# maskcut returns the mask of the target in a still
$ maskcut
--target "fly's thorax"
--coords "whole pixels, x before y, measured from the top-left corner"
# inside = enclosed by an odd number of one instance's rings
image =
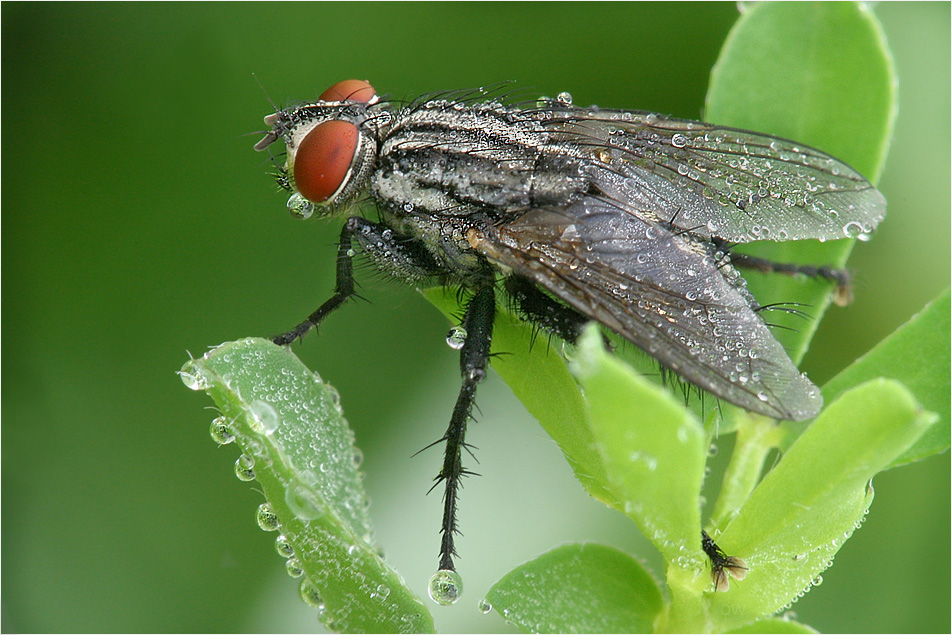
[[[409,108],[396,114],[394,124],[381,140],[377,167],[372,177],[372,193],[382,206],[412,214],[467,215],[480,212],[503,217],[511,213],[537,206],[563,204],[585,189],[586,184],[580,173],[578,158],[569,144],[556,142],[552,134],[542,122],[522,111],[492,103],[471,105],[455,102],[433,101]]]

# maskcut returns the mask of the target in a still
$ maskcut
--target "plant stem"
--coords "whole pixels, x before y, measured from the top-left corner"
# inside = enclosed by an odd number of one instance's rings
[[[721,490],[712,515],[711,521],[713,526],[722,529],[728,524],[734,514],[744,503],[759,481],[767,455],[773,449],[777,447],[781,437],[779,428],[773,420],[756,414],[746,413],[739,417],[735,446],[728,466],[725,473]]]

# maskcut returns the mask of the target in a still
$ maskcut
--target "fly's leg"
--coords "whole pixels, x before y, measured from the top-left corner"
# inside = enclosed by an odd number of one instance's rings
[[[316,328],[325,318],[355,294],[355,282],[353,272],[354,245],[355,241],[379,268],[392,275],[412,283],[438,273],[433,263],[416,243],[397,237],[389,227],[356,216],[348,218],[341,231],[337,257],[335,294],[325,302],[304,321],[293,329],[274,338],[276,344],[287,345],[305,336],[312,328]]]
[[[743,254],[733,253],[730,256],[730,263],[736,266],[755,270],[764,273],[778,273],[791,276],[804,275],[813,278],[820,278],[834,282],[837,286],[834,296],[835,303],[840,306],[848,305],[852,300],[851,275],[847,270],[834,268],[827,266],[816,266],[774,262],[768,259]]]
[[[456,554],[454,541],[457,530],[456,514],[459,489],[462,477],[472,473],[462,468],[462,451],[465,446],[465,433],[474,403],[477,385],[484,379],[489,358],[495,307],[495,295],[493,286],[491,282],[479,287],[467,306],[462,326],[468,334],[460,352],[460,366],[462,378],[462,386],[448,428],[440,441],[446,442],[443,466],[435,481],[444,483],[444,504],[439,569],[456,571],[453,559]]]
[[[505,289],[514,300],[524,319],[545,331],[553,334],[571,344],[575,344],[582,329],[590,319],[574,309],[559,302],[546,294],[528,279],[513,274],[505,280]],[[607,350],[614,351],[614,345],[603,333],[603,341]]]
[[[532,282],[522,277],[514,275],[508,277],[505,281],[505,289],[515,301],[524,318],[536,325],[543,330],[553,334],[570,343],[575,343],[583,327],[589,320],[579,312],[555,300],[543,292]]]

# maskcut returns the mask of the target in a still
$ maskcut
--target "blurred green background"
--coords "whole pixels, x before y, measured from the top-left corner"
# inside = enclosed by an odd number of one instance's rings
[[[313,631],[319,627],[313,609],[304,606],[254,514],[261,495],[233,477],[234,447],[217,448],[208,435],[210,398],[186,390],[174,371],[211,345],[250,335],[271,335],[293,326],[330,294],[338,223],[300,222],[288,216],[264,155],[251,151],[270,106],[253,73],[275,103],[314,98],[335,81],[356,76],[397,97],[510,80],[540,95],[570,90],[578,103],[645,109],[698,119],[710,69],[737,14],[734,3],[706,4],[24,4],[2,4],[3,250],[2,465],[3,631]],[[424,495],[438,469],[438,452],[410,456],[442,433],[458,389],[457,357],[443,342],[448,323],[413,290],[376,280],[365,280],[366,302],[353,302],[295,351],[338,389],[362,450],[377,535],[391,563],[420,595],[436,566],[440,495]],[[858,245],[850,264],[860,275],[853,306],[829,311],[803,367],[820,384],[892,331],[950,283],[950,4],[884,3],[875,7],[894,53],[900,79],[900,115],[881,187],[889,201],[889,215],[872,242]],[[483,477],[468,480],[462,496],[460,564],[467,595],[453,608],[432,607],[441,631],[509,630],[499,615],[482,615],[475,606],[492,582],[516,565],[566,540],[600,540],[644,556],[657,573],[661,563],[625,518],[586,498],[558,451],[495,375],[481,389],[479,423],[471,427]],[[949,457],[945,455],[879,476],[871,514],[815,589],[793,607],[799,619],[823,631],[948,632],[950,560]]]

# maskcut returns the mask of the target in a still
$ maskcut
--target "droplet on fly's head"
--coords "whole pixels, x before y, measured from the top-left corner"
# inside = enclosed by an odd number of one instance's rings
[[[428,587],[428,592],[431,599],[440,605],[447,606],[454,604],[460,599],[463,589],[462,577],[455,571],[447,569],[443,569],[436,572],[430,579]]]
[[[459,350],[464,346],[468,333],[462,326],[454,326],[448,331],[446,338],[447,345],[455,350]]]
[[[314,204],[306,199],[299,193],[296,192],[290,196],[287,203],[287,207],[292,216],[303,220],[308,218],[314,213]]]

